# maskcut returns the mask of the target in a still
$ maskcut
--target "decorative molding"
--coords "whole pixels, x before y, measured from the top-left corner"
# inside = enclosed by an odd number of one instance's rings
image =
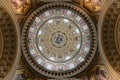
[[[99,44],[100,52],[102,57],[105,62],[106,69],[108,70],[110,75],[112,76],[113,80],[119,80],[120,70],[119,71],[120,67],[120,56],[119,52],[117,48],[116,42],[115,35],[117,35],[115,31],[116,24],[120,14],[120,1],[118,0],[112,0],[110,1],[106,1],[106,4],[104,6],[102,11],[101,12],[102,15],[100,16],[99,21],[98,27],[100,28],[99,31]]]
[[[102,43],[104,46],[103,47],[106,54],[105,54],[113,67],[117,72],[120,72],[120,64],[119,66],[120,62],[120,56],[118,51],[116,47],[115,40],[115,34],[114,36],[116,22],[118,17],[120,13],[120,6],[119,8],[120,1],[118,0],[114,2],[110,7],[106,14],[105,18],[103,22],[105,23],[103,23],[102,36]]]
[[[71,0],[41,0],[39,1],[46,2],[53,2],[64,1],[73,1]]]
[[[2,56],[3,46],[3,36],[1,28],[0,29],[0,60]],[[2,17],[0,17],[1,21],[2,19]]]
[[[115,47],[119,50],[118,51],[120,55],[120,14],[116,22],[115,29],[115,42],[117,47]]]
[[[7,80],[10,79],[11,75],[15,74],[14,73],[15,68],[17,63],[19,59],[19,37],[18,33],[19,35],[18,29],[19,31],[19,26],[16,19],[14,14],[11,9],[8,5],[10,4],[6,3],[7,2],[3,0],[1,1],[0,2],[0,16],[3,18],[1,18],[2,20],[0,22],[0,28],[2,32],[3,38],[2,37],[3,41],[3,51],[1,53],[2,55],[0,59],[0,80],[5,80],[3,79]],[[12,73],[14,74],[11,74]]]
[[[4,43],[3,44],[3,50],[1,59],[0,64],[0,71],[1,77],[5,77],[7,74],[12,65],[12,64],[14,61],[14,59],[13,58],[17,55],[15,53],[17,52],[13,50],[17,49],[15,47],[17,46],[16,37],[18,35],[14,34],[16,33],[15,30],[13,23],[9,15],[5,9],[1,7],[0,6],[1,12],[0,10],[0,15],[1,15],[3,20],[1,21],[0,26],[2,31]]]

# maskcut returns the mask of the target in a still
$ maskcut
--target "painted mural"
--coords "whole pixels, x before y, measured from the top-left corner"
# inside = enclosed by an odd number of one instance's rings
[[[20,14],[25,14],[30,8],[30,4],[31,6],[30,1],[31,0],[10,0],[10,4],[12,5],[13,9],[15,12],[15,13]]]

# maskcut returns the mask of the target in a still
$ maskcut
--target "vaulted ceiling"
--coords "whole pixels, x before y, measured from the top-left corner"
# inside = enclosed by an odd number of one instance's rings
[[[78,79],[86,80],[90,79],[91,80],[95,80],[100,78],[104,78],[106,80],[119,80],[120,72],[120,26],[119,22],[120,18],[119,13],[120,15],[120,1],[118,0],[0,0],[0,80],[21,80],[19,79],[28,80],[42,80],[50,78],[64,78],[69,77],[73,80]],[[32,56],[28,48],[30,43],[27,43],[31,40],[27,41],[29,36],[27,35],[29,31],[29,27],[30,29],[30,33],[33,29],[32,26],[35,21],[39,20],[35,18],[37,17],[41,17],[41,14],[45,15],[47,14],[43,14],[48,11],[50,14],[49,10],[53,11],[57,8],[62,9],[61,11],[66,8],[66,14],[62,14],[62,17],[68,17],[64,19],[60,18],[59,19],[60,21],[62,26],[57,26],[57,28],[66,26],[66,23],[62,23],[63,20],[63,22],[67,20],[69,26],[69,24],[74,25],[74,29],[78,28],[80,27],[75,27],[74,23],[77,23],[78,18],[73,17],[74,19],[71,17],[73,13],[76,14],[80,15],[80,18],[84,18],[83,19],[88,27],[92,36],[90,37],[91,43],[90,51],[87,53],[91,55],[83,56],[85,57],[85,61],[81,61],[83,59],[79,59],[77,55],[75,59],[72,60],[76,60],[76,63],[73,64],[65,63],[69,67],[65,68],[61,68],[65,66],[60,67],[60,69],[68,69],[68,72],[66,70],[62,72],[57,72],[49,66],[48,67],[41,63],[40,64],[40,59],[34,55]],[[55,51],[54,50],[61,54],[65,51],[67,52],[72,47],[67,47],[64,49],[62,49],[62,52],[57,49],[60,47],[64,47],[67,43],[65,42],[69,42],[69,44],[74,44],[74,40],[72,43],[72,39],[76,34],[77,33],[71,37],[69,37],[73,31],[69,33],[69,29],[67,33],[67,28],[58,29],[54,28],[53,29],[49,28],[50,29],[46,32],[50,32],[51,33],[45,35],[46,36],[47,35],[47,37],[42,37],[38,36],[39,39],[44,38],[49,43],[45,43],[45,44],[49,45],[49,46],[51,50],[50,52]],[[52,16],[51,14],[50,19],[46,19],[49,17],[46,17],[42,16],[41,20],[43,20],[44,24],[39,26],[41,27],[45,24],[49,25],[55,25],[49,23],[52,17]],[[74,64],[78,63],[76,59],[80,60],[82,64],[76,68],[72,69],[69,70],[70,66],[75,66]],[[78,34],[80,29],[80,35],[84,36],[84,30],[81,28],[76,31]],[[61,59],[53,57],[50,61],[54,62],[54,60],[58,60],[58,65],[61,60]],[[53,13],[53,17],[57,15],[61,16],[60,11],[58,15],[57,12]],[[42,49],[43,47],[45,48],[44,45],[38,42],[37,46],[38,45],[41,45]],[[68,56],[73,54],[67,55],[66,53],[67,57],[63,58],[62,60],[68,59],[69,62]],[[49,42],[49,38],[51,38],[52,33],[54,34],[50,42]],[[100,71],[104,73],[105,76],[100,77],[102,76],[101,75]],[[42,28],[38,31],[43,30],[41,33],[46,30]],[[97,45],[93,45],[93,43],[98,44],[98,48],[96,49]],[[49,62],[49,55],[46,56],[46,57]],[[53,21],[53,22],[57,21],[56,17]],[[52,47],[48,44],[53,43]],[[59,30],[57,32],[53,33],[55,30]],[[61,37],[57,35],[61,35],[63,37]],[[45,53],[45,50],[41,52]],[[49,49],[47,48],[46,48],[47,51]],[[88,58],[88,57],[92,57],[93,58]],[[68,14],[67,16],[67,12],[68,10]],[[54,47],[58,47],[56,48],[52,48]],[[83,53],[85,55],[83,51],[81,54]],[[37,31],[37,28],[33,28],[36,29]],[[79,42],[78,40],[77,45]],[[81,23],[80,26],[82,25]],[[31,35],[33,34],[28,34]],[[71,40],[68,39],[70,38]],[[57,40],[60,39],[59,41]],[[84,47],[83,50],[84,52]],[[46,54],[41,54],[44,55]],[[34,59],[35,56],[35,61]],[[46,61],[45,59],[44,62]],[[85,64],[88,63],[90,64]]]

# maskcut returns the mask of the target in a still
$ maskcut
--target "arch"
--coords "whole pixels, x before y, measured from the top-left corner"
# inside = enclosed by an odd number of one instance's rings
[[[99,21],[98,25],[99,29],[99,47],[100,53],[102,57],[102,58],[105,63],[106,68],[111,76],[112,76],[113,80],[119,80],[120,76],[119,77],[119,72],[117,71],[120,66],[118,65],[117,64],[117,61],[119,63],[120,62],[118,58],[119,58],[119,53],[116,47],[115,40],[115,34],[114,36],[115,30],[114,31],[115,27],[115,26],[118,16],[120,13],[118,9],[119,8],[118,6],[120,2],[119,0],[106,0],[106,1],[101,12],[101,16],[99,17]],[[116,62],[114,62],[115,60]],[[116,67],[117,65],[118,67]]]
[[[12,80],[12,77],[14,73],[16,65],[17,65],[19,60],[20,54],[20,43],[19,39],[20,41],[19,30],[20,32],[19,28],[19,24],[18,23],[15,15],[11,8],[10,6],[9,8],[9,3],[6,2],[8,1],[2,0],[0,2],[0,9],[1,9],[0,13],[3,20],[1,21],[0,28],[1,28],[3,37],[2,36],[3,42],[3,47],[2,45],[3,51],[1,52],[0,65],[1,63],[0,67],[1,71],[0,69],[0,79],[5,80]]]

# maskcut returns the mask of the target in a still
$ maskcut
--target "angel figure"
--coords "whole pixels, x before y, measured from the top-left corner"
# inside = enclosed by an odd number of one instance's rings
[[[98,67],[97,66],[95,73],[95,77],[94,75],[95,79],[96,80],[109,80],[109,78],[105,71],[102,70]]]
[[[13,6],[17,12],[22,13],[24,13],[26,8],[29,6],[28,0],[10,0],[10,1],[13,5]]]

